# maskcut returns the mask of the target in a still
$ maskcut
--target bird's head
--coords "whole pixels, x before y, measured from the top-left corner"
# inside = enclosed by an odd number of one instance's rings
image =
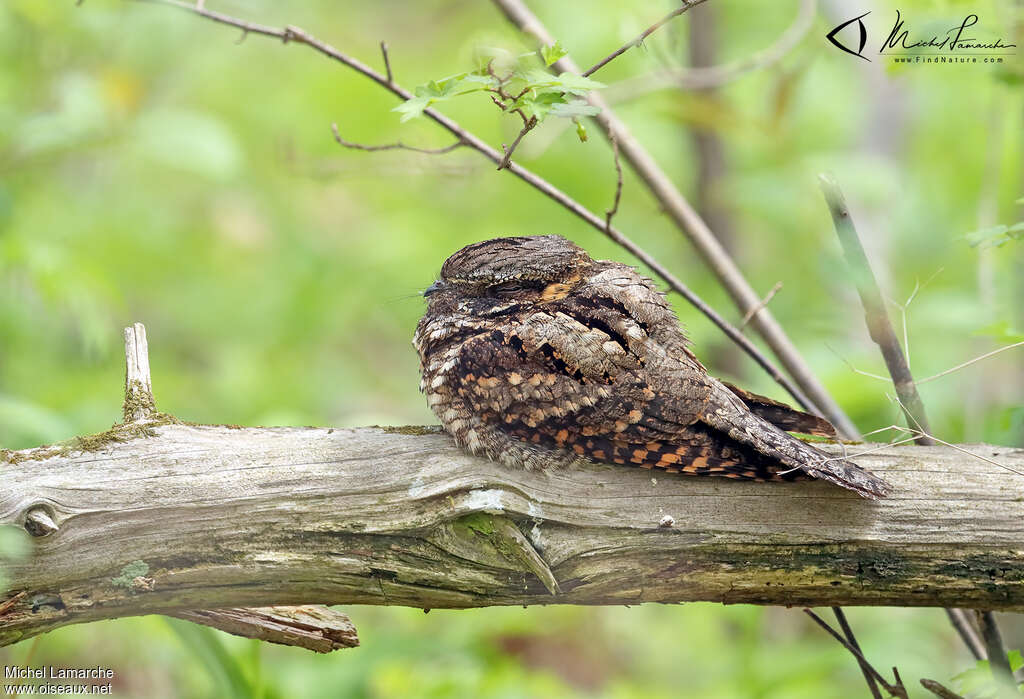
[[[560,235],[495,238],[466,246],[449,257],[442,266],[440,279],[423,292],[431,310],[458,306],[474,314],[488,315],[517,306],[560,300],[572,292],[584,278],[586,269],[594,262],[585,251]]]

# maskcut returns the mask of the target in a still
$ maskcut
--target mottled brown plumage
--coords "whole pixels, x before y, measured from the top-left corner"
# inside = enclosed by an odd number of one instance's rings
[[[612,261],[594,261],[581,249],[558,235],[490,239],[461,249],[444,262],[440,279],[425,292],[429,306],[413,337],[421,362],[421,389],[447,431],[466,449],[512,466],[541,469],[586,460],[692,474],[763,480],[825,479],[869,497],[885,496],[888,484],[846,460],[833,459],[783,431],[834,435],[828,422],[713,379],[689,349],[674,312],[653,283],[628,266]]]

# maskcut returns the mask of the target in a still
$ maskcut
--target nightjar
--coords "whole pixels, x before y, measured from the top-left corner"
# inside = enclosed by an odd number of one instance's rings
[[[554,235],[498,238],[469,245],[446,259],[439,280],[423,292],[429,304],[412,341],[421,357],[421,388],[435,414],[461,447],[511,466],[543,469],[587,460],[688,474],[759,480],[825,479],[870,498],[885,497],[889,484],[846,460],[832,458],[786,432],[835,435],[829,422],[712,378],[690,350],[675,313],[653,282],[622,263],[594,259],[567,239]]]

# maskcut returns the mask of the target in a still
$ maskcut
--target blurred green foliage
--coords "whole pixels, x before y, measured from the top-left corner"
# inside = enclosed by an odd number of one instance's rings
[[[58,3],[6,0],[0,14],[0,447],[21,448],[103,430],[119,418],[123,373],[120,329],[136,320],[147,324],[158,407],[188,420],[217,423],[345,425],[434,422],[420,395],[411,333],[423,306],[418,296],[448,254],[466,243],[501,234],[561,232],[603,258],[629,259],[597,232],[467,149],[441,156],[340,150],[329,132],[333,121],[348,141],[446,146],[451,138],[423,119],[401,124],[394,99],[373,83],[301,47],[249,37],[167,7],[114,0]],[[757,290],[784,283],[770,307],[836,398],[865,432],[899,421],[885,384],[852,371],[885,372],[869,339],[814,176],[823,169],[836,173],[885,292],[893,301],[915,300],[893,320],[905,323],[912,368],[924,378],[1021,337],[1024,327],[1024,243],[972,246],[967,234],[1021,221],[1023,110],[1019,65],[926,67],[861,61],[828,46],[823,36],[843,19],[830,6],[786,59],[709,93],[666,89],[625,98],[617,84],[686,55],[686,18],[676,21],[599,72],[605,94],[687,195],[697,187],[691,130],[710,129],[725,143],[728,169],[711,193],[735,221],[734,254]],[[244,641],[179,622],[148,618],[72,627],[0,651],[1,661],[110,666],[122,696],[846,697],[864,692],[859,671],[847,654],[793,610],[697,605],[631,608],[494,609],[459,612],[352,608],[364,646],[325,656]],[[481,46],[528,51],[490,4],[437,0],[352,4],[219,0],[216,9],[271,25],[295,24],[366,62],[379,61],[378,41],[388,40],[396,80],[409,88],[472,69]],[[936,435],[945,440],[1024,444],[1021,355],[1016,349],[921,386]],[[865,652],[883,667],[897,664],[909,685],[922,675],[943,681],[971,664],[937,610],[851,610]],[[611,151],[600,138],[582,144],[562,120],[548,120],[524,139],[515,157],[598,213],[610,207],[615,183]],[[577,62],[588,65],[634,36],[670,6],[596,2],[532,4]],[[628,171],[617,224],[729,317],[739,317],[702,262]],[[759,3],[711,1],[718,18],[718,61],[739,60],[774,42],[796,14],[795,1],[750,21]],[[784,398],[772,382],[741,358],[708,322],[680,303],[676,307],[709,367],[763,393]],[[940,3],[900,2],[902,14],[944,27],[969,10],[1011,42],[1024,25],[1019,7],[1007,1]],[[512,139],[520,125],[480,98],[447,101],[438,106],[495,146]],[[1019,647],[1022,629],[1008,620],[1004,633]],[[891,17],[896,4],[882,2],[875,16]]]

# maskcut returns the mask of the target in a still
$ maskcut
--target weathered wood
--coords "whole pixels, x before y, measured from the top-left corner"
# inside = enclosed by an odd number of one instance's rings
[[[173,616],[226,631],[233,634],[285,645],[294,645],[318,652],[325,652],[358,645],[356,631],[350,620],[343,613],[323,606],[304,605],[291,608],[283,607],[243,609],[193,610],[174,612]],[[106,435],[112,439],[123,439],[126,433],[147,433],[151,425],[178,421],[157,411],[153,391],[145,326],[140,322],[124,328],[126,369],[123,409],[123,422]],[[34,536],[41,536],[57,530],[45,509],[36,507],[26,515],[25,529]],[[144,588],[149,586],[148,578],[144,578]]]
[[[0,645],[71,623],[177,610],[297,604],[390,604],[432,608],[524,604],[625,604],[700,600],[756,604],[941,606],[1024,611],[1024,479],[990,461],[1024,472],[1024,450],[990,446],[940,447],[847,445],[861,464],[892,482],[894,495],[875,503],[821,482],[759,484],[597,465],[551,473],[516,471],[459,452],[447,436],[425,429],[234,428],[168,424],[81,441],[88,451],[53,448],[0,455],[0,523],[22,526],[48,518],[57,528],[35,527],[33,555],[6,565],[11,596],[25,592],[0,618]]]
[[[283,645],[300,647],[322,653],[345,648],[357,647],[359,643],[356,630],[348,616],[337,610],[319,605],[302,605],[298,606],[287,606],[193,610],[170,612],[170,616],[219,629],[235,635]]]

